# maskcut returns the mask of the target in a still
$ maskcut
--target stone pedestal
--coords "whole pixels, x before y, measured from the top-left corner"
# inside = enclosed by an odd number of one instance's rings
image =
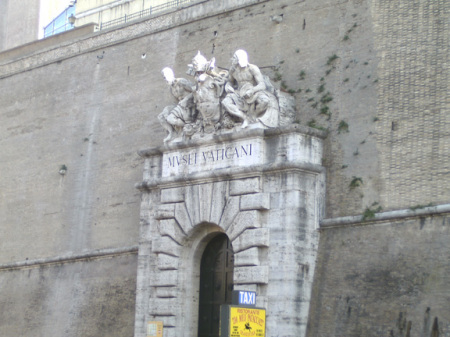
[[[234,289],[257,291],[257,306],[267,308],[266,336],[305,336],[318,242],[318,227],[324,204],[325,176],[321,163],[323,132],[295,125],[287,128],[245,130],[233,133],[205,137],[199,140],[182,143],[174,143],[159,148],[139,151],[145,159],[143,182],[137,186],[142,192],[141,217],[141,233],[139,249],[135,337],[146,337],[146,321],[164,321],[164,337],[197,336],[200,261],[205,246],[217,232],[225,233],[231,240],[235,256]]]

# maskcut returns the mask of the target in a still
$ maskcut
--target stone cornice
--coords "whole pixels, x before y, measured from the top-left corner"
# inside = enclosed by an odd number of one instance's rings
[[[101,249],[83,253],[77,254],[72,254],[62,255],[55,257],[22,261],[13,263],[5,264],[0,264],[0,271],[7,270],[28,269],[57,264],[71,263],[80,261],[93,260],[105,258],[110,258],[116,256],[135,254],[137,255],[138,251],[138,246],[131,246],[129,247],[125,247],[105,249]]]
[[[335,228],[347,226],[368,225],[384,222],[389,222],[411,218],[419,218],[450,213],[450,204],[443,204],[439,205],[412,209],[405,209],[376,213],[373,218],[365,219],[363,215],[341,217],[328,219],[323,219],[320,224],[320,228],[323,229]]]
[[[146,149],[142,149],[138,151],[139,156],[144,157],[151,157],[161,155],[163,152],[171,150],[180,150],[188,148],[210,144],[212,142],[222,142],[240,140],[255,137],[260,137],[267,138],[290,133],[301,133],[308,136],[316,137],[322,139],[326,138],[327,132],[321,130],[303,126],[298,124],[294,124],[292,125],[283,127],[268,129],[257,128],[253,129],[242,130],[239,132],[227,132],[215,135],[208,135],[203,138],[182,142],[176,142],[163,145],[159,147]]]

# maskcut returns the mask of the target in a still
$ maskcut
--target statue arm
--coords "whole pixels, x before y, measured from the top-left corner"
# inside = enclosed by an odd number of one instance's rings
[[[262,74],[260,70],[257,66],[250,64],[249,67],[249,69],[255,80],[256,84],[252,89],[253,92],[252,95],[255,93],[259,91],[266,90],[266,86],[263,75]]]
[[[179,78],[178,80],[177,78],[177,84],[178,84],[186,91],[191,93],[195,91],[195,85],[191,82],[190,81],[183,78]]]
[[[182,107],[185,108],[188,106],[188,102],[193,99],[193,93],[189,93],[189,94],[184,97],[184,98],[180,100],[178,104]]]
[[[236,80],[234,78],[232,74],[232,73],[231,69],[228,75],[228,79],[225,85],[225,90],[227,93],[231,93],[235,92],[233,85],[234,84]]]

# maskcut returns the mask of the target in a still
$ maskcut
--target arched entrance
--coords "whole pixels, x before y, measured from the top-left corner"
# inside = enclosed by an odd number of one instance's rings
[[[234,256],[230,240],[225,234],[219,234],[210,241],[203,252],[201,263],[200,276],[199,317],[198,332],[198,337],[219,337],[220,307],[221,304],[231,304],[233,285]]]

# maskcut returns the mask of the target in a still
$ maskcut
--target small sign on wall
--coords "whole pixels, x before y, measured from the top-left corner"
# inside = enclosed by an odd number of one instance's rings
[[[256,292],[252,291],[237,290],[233,290],[232,295],[232,304],[238,305],[249,306],[256,306]]]
[[[163,322],[161,321],[149,321],[147,325],[147,337],[163,337]]]
[[[265,337],[265,323],[266,313],[265,309],[260,308],[223,305],[221,307],[220,337],[245,337],[249,336],[258,337]]]

